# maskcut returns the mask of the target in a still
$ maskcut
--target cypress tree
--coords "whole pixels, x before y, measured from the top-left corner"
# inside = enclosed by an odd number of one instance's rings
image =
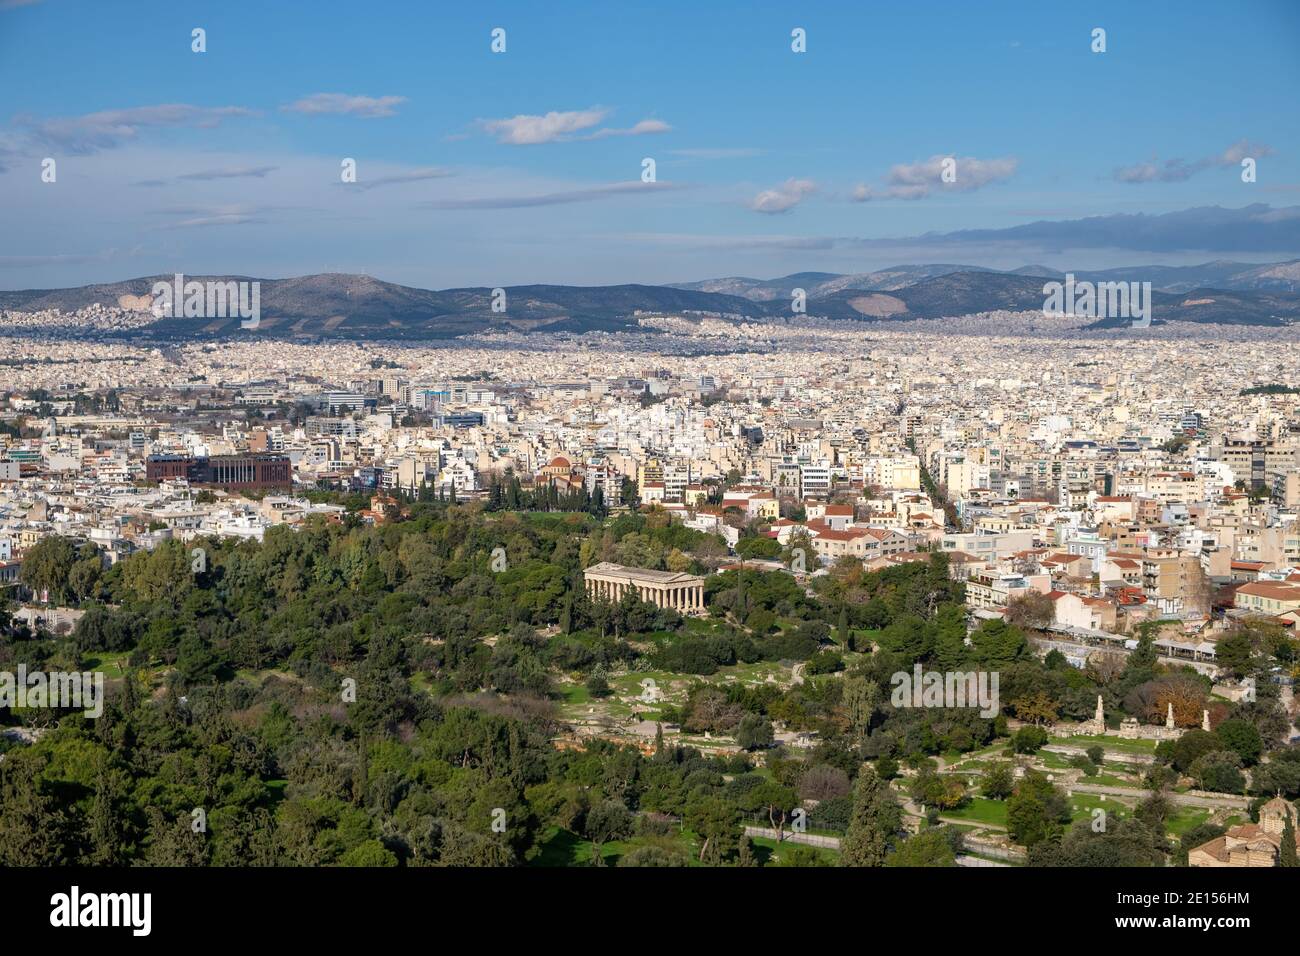
[[[845,836],[841,842],[841,864],[845,866],[866,867],[882,867],[887,854],[901,826],[901,812],[895,796],[887,783],[878,776],[874,768],[864,767],[854,786],[851,819]]]

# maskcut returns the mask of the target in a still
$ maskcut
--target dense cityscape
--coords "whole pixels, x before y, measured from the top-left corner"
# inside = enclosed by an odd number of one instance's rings
[[[1300,608],[1300,397],[1294,336],[1238,334],[1227,356],[1210,336],[1081,331],[1071,320],[997,313],[967,317],[938,336],[926,322],[848,329],[817,320],[777,323],[694,316],[643,315],[638,333],[559,336],[541,344],[495,333],[430,346],[226,341],[153,348],[30,335],[29,329],[129,327],[131,315],[112,307],[71,314],[7,314],[5,432],[0,478],[0,574],[8,585],[16,661],[73,661],[172,700],[198,728],[209,708],[310,713],[353,676],[360,701],[395,679],[363,727],[409,737],[435,699],[454,700],[484,721],[522,719],[569,760],[632,761],[621,797],[543,773],[509,799],[512,839],[493,843],[493,816],[440,821],[442,844],[384,833],[384,810],[329,851],[272,842],[295,805],[319,787],[297,753],[264,752],[259,796],[225,808],[240,837],[214,824],[210,843],[187,840],[190,806],[140,807],[149,821],[111,847],[64,848],[165,862],[221,862],[236,838],[283,862],[614,862],[630,864],[873,862],[851,840],[865,799],[892,805],[898,837],[877,833],[876,863],[1285,865],[1286,801],[1300,794],[1292,679]],[[1002,697],[985,716],[891,702],[891,679],[920,666],[998,672]],[[309,547],[261,583],[260,640],[231,602],[242,564]],[[733,819],[721,832],[669,839],[657,828],[694,813]],[[58,739],[38,718],[7,731],[12,746]],[[413,561],[405,535],[433,532],[425,567]],[[372,761],[362,734],[329,760]],[[688,773],[665,794],[653,768],[666,762]],[[723,775],[692,796],[681,784],[704,770]],[[340,804],[381,800],[371,780]],[[400,773],[387,802],[419,785]],[[266,716],[245,728],[263,749]],[[249,834],[242,814],[278,823]],[[357,787],[336,765],[331,789]],[[310,823],[313,833],[338,827],[328,814]],[[326,556],[334,586],[318,593]],[[1037,334],[999,334],[1019,320]]]
[[[750,929],[870,928],[872,942],[917,944],[927,931],[1032,939],[1149,930],[1231,934],[1284,925],[1300,852],[1300,358],[1300,8],[1290,0],[966,4],[525,4],[0,1],[0,249],[0,862],[13,929],[83,936],[371,946],[395,929],[459,931],[501,947],[513,935],[661,946],[683,917],[708,944]]]

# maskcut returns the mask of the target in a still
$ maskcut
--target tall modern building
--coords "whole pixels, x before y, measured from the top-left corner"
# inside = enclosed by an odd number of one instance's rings
[[[273,454],[247,454],[226,456],[198,457],[165,455],[151,456],[146,461],[146,479],[154,482],[174,478],[184,478],[192,484],[201,484],[235,488],[264,488],[289,486],[292,482],[292,465],[288,456]]]

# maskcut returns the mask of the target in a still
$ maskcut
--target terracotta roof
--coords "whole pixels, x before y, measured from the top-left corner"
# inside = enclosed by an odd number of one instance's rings
[[[1300,600],[1300,585],[1289,584],[1284,582],[1253,582],[1239,586],[1236,592],[1277,600]]]
[[[848,541],[871,536],[870,532],[861,529],[837,530],[828,528],[824,529],[819,529],[816,534],[817,539]]]

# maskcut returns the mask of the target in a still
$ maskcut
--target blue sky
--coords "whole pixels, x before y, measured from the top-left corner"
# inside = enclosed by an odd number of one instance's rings
[[[802,270],[861,271],[908,262],[958,262],[1009,268],[1033,262],[1061,268],[1300,257],[1300,5],[1292,0],[1205,3],[928,2],[924,4],[724,2],[452,4],[448,2],[0,0],[0,288],[63,286],[175,271],[279,276],[342,270],[424,287],[558,283],[671,282],[734,274],[773,276]],[[340,183],[342,159],[357,160],[358,183]],[[1257,182],[1241,182],[1241,157],[1257,159]],[[191,51],[192,28],[206,29],[207,53]],[[655,159],[657,183],[642,184],[642,159]],[[793,28],[806,29],[807,52],[791,51]],[[506,52],[492,53],[490,32],[506,30]],[[1091,51],[1093,28],[1106,29],[1106,52]],[[43,159],[56,160],[56,182],[41,182]],[[956,183],[939,177],[945,157],[955,159]]]

